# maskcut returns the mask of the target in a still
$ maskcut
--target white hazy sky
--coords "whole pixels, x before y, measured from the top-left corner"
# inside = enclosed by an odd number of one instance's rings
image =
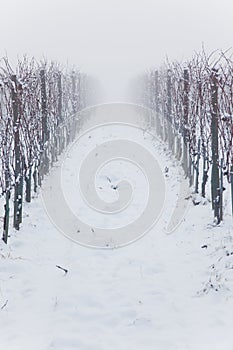
[[[0,0],[0,55],[3,56],[6,52],[12,61],[18,55],[26,53],[39,59],[44,56],[50,59],[55,59],[64,63],[69,62],[78,66],[85,72],[99,78],[106,91],[105,101],[123,99],[126,87],[130,79],[150,67],[160,65],[167,54],[171,58],[180,59],[191,56],[195,50],[200,50],[203,42],[207,51],[218,48],[223,50],[233,46],[233,0],[117,0]]]

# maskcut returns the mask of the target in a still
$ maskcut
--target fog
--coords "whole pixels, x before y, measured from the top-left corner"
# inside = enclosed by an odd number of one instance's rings
[[[99,79],[105,91],[103,101],[125,100],[129,80],[149,68],[159,66],[166,56],[180,60],[191,56],[194,51],[200,51],[203,43],[207,51],[211,51],[215,49],[229,49],[232,45],[233,23],[232,19],[233,7],[233,0],[190,0],[98,0],[0,0],[1,11],[0,26],[0,56],[7,55],[13,62],[18,55],[27,54],[38,59],[45,57],[78,66],[82,71]]]

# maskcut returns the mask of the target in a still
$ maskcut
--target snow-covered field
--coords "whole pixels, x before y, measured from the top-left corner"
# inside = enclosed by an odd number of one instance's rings
[[[40,193],[31,204],[25,204],[22,229],[18,232],[12,230],[8,246],[0,242],[0,349],[9,350],[77,350],[203,350],[225,350],[231,348],[233,341],[233,320],[232,316],[233,304],[233,226],[230,214],[230,202],[228,197],[225,203],[227,209],[224,222],[218,227],[212,226],[212,212],[209,204],[194,206],[190,197],[186,202],[188,209],[178,228],[171,234],[166,234],[166,228],[173,211],[179,189],[180,175],[180,167],[166,150],[164,146],[142,134],[144,138],[144,145],[150,144],[161,167],[166,187],[165,206],[154,227],[142,237],[123,247],[116,249],[94,249],[83,246],[66,237],[58,231],[47,215]],[[77,179],[74,164],[78,167],[85,152],[92,150],[95,144],[108,141],[110,135],[114,139],[114,131],[102,130],[98,136],[87,134],[86,139],[81,139],[77,147],[71,147],[63,167],[63,187],[67,189],[67,196],[73,211],[78,210],[84,222],[90,220],[92,225],[100,225],[98,215],[91,216],[90,208],[85,212],[83,200],[78,201]],[[123,163],[122,168],[119,163],[102,169],[96,179],[99,195],[106,201],[116,201],[116,187],[125,172],[136,194],[131,204],[135,206],[136,213],[141,210],[145,204],[143,199],[146,191],[142,172],[137,172],[132,164]],[[125,216],[120,212],[105,222],[108,227],[115,226],[119,220],[122,225],[130,214],[130,208]],[[59,167],[60,162],[51,171],[43,186],[47,187]],[[168,173],[163,172],[166,165],[169,169]],[[67,269],[67,273],[57,266]]]

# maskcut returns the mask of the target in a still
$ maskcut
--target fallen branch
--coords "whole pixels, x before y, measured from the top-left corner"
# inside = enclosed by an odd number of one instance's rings
[[[56,265],[56,267],[64,271],[66,275],[68,272],[68,270],[64,268],[60,267],[62,266]]]
[[[8,303],[8,300],[6,300],[6,301],[1,308],[2,311],[7,305]]]

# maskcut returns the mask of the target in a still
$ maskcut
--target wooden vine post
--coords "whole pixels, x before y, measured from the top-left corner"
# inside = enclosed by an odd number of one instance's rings
[[[21,194],[20,185],[21,187],[21,167],[20,146],[19,123],[19,109],[18,88],[17,79],[16,75],[12,75],[11,79],[12,81],[12,89],[11,87],[12,100],[13,122],[14,144],[14,160],[15,158],[14,167],[15,186],[14,189],[14,218],[13,223],[15,230],[19,230],[20,223],[21,219],[21,210],[20,206],[21,204],[22,198],[20,198]]]
[[[212,164],[211,185],[212,203],[212,207],[214,210],[214,216],[219,224],[220,220],[220,194],[219,171],[219,156],[218,133],[218,75],[216,69],[212,69],[211,80],[211,107],[212,105],[211,112],[211,124],[212,146]]]
[[[172,87],[171,76],[171,71],[169,68],[167,71],[167,100],[166,117],[167,129],[168,143],[169,149],[172,150],[173,146],[172,121],[172,100],[171,91]]]
[[[185,69],[183,73],[184,85],[184,91],[183,114],[184,112],[183,119],[183,168],[186,176],[188,176],[188,129],[188,124],[189,104],[189,73],[187,69]]]
[[[4,213],[3,232],[3,238],[2,236],[3,241],[7,244],[8,239],[9,225],[10,207],[9,202],[10,204],[10,197],[11,193],[10,189],[9,172],[9,163],[7,162],[6,170],[5,174],[6,190],[6,198],[4,208],[5,213]]]

